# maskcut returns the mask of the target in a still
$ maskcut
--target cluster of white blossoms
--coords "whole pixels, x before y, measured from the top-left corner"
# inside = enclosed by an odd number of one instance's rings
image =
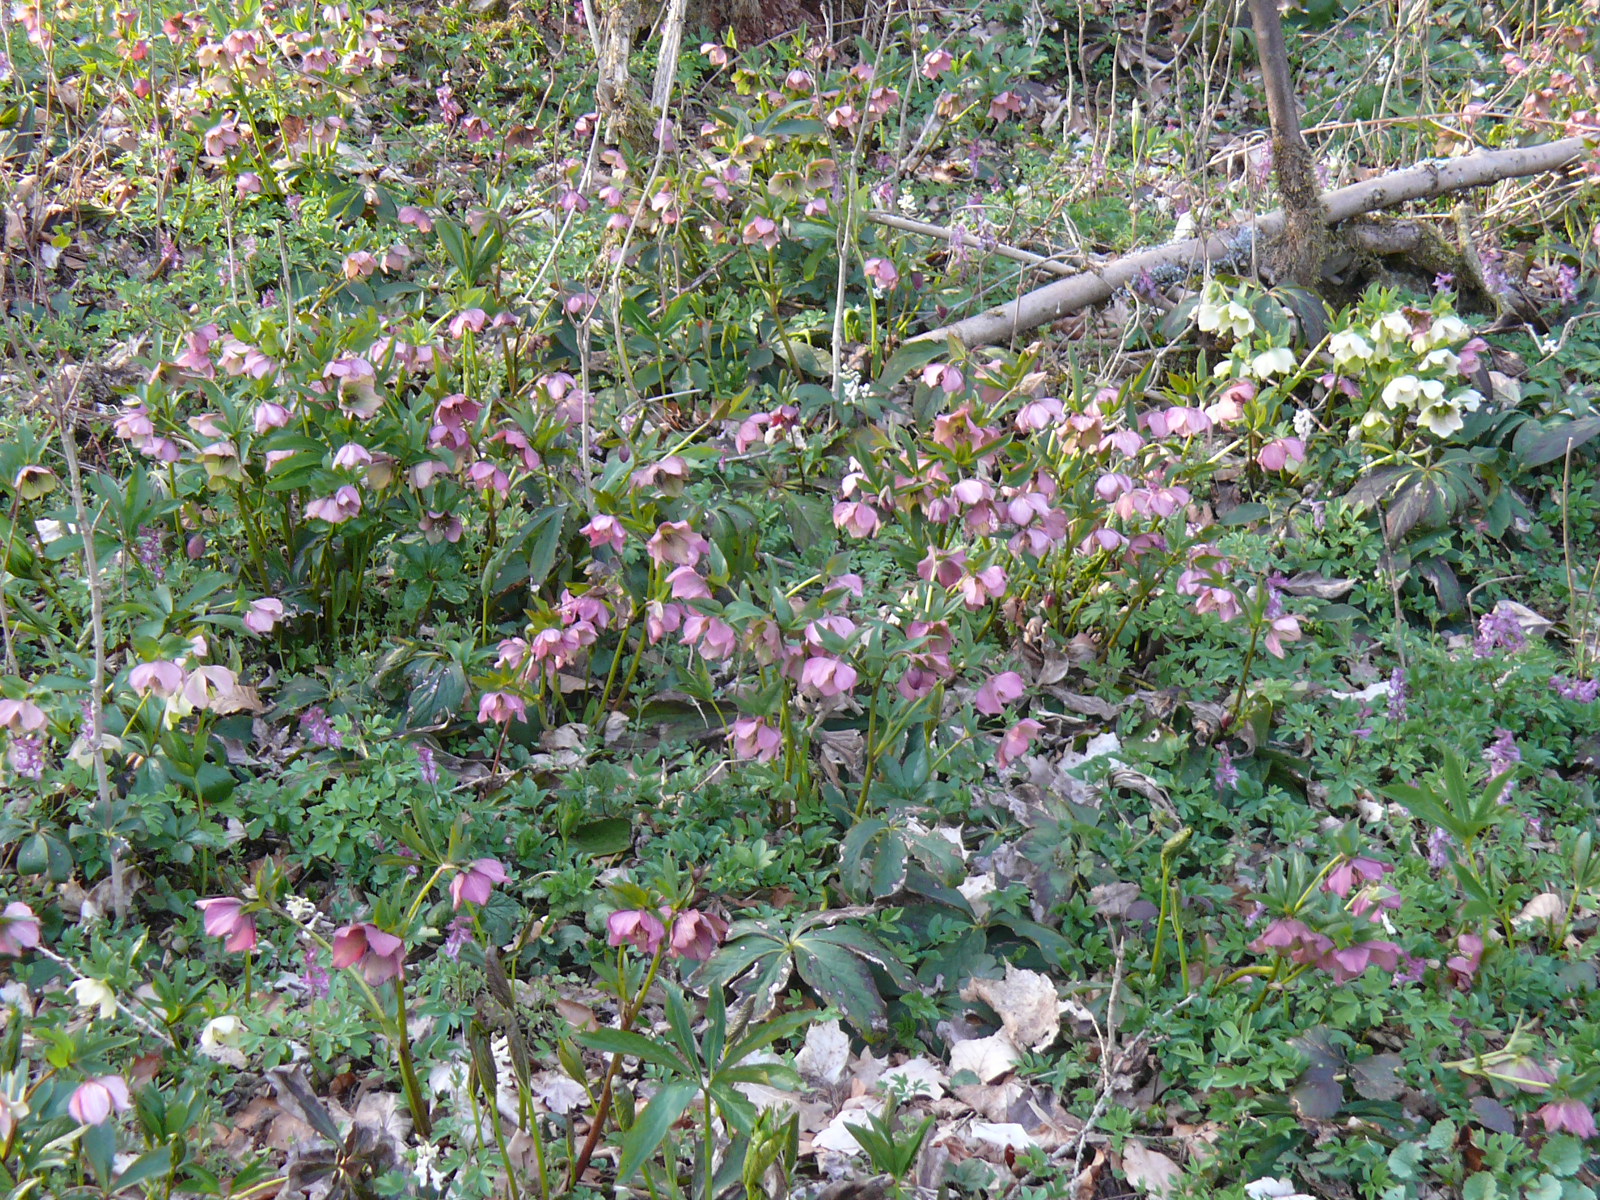
[[[1371,406],[1360,422],[1363,430],[1394,424],[1406,414],[1414,416],[1417,426],[1442,439],[1463,429],[1465,412],[1475,411],[1484,401],[1479,391],[1461,385],[1483,343],[1469,340],[1458,353],[1450,348],[1467,341],[1472,330],[1456,316],[1389,311],[1364,326],[1354,326],[1336,332],[1329,338],[1328,349],[1336,377],[1355,385],[1346,393],[1367,397]]]
[[[1485,398],[1465,381],[1476,370],[1478,354],[1487,348],[1467,324],[1453,313],[1394,307],[1386,311],[1357,310],[1350,324],[1333,332],[1315,358],[1305,359],[1288,345],[1273,344],[1287,339],[1290,314],[1278,307],[1285,320],[1277,323],[1248,285],[1232,290],[1214,279],[1205,285],[1193,314],[1198,329],[1232,345],[1213,371],[1215,378],[1252,381],[1233,386],[1264,390],[1274,384],[1292,387],[1307,373],[1314,374],[1336,403],[1341,396],[1354,403],[1362,416],[1350,432],[1353,441],[1365,430],[1402,427],[1410,422],[1440,440],[1464,428],[1464,415],[1479,408]]]

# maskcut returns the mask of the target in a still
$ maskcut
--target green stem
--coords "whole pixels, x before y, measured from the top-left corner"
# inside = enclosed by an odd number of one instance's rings
[[[1253,624],[1251,639],[1241,671],[1237,695],[1231,713],[1228,725],[1229,730],[1237,728],[1247,690],[1249,675],[1257,649],[1259,635],[1265,619],[1264,617]]]

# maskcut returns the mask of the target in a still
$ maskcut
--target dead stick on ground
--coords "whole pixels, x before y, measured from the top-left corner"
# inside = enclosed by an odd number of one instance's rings
[[[1090,305],[1105,302],[1119,288],[1127,286],[1144,272],[1162,266],[1179,265],[1197,269],[1231,254],[1252,238],[1271,238],[1283,230],[1284,214],[1275,210],[1228,233],[1176,242],[1128,255],[1102,268],[1052,282],[1004,305],[918,336],[915,340],[947,340],[953,338],[969,347],[995,344]],[[1584,139],[1575,137],[1534,146],[1476,153],[1456,159],[1425,163],[1323,194],[1322,199],[1328,223],[1334,225],[1366,213],[1467,188],[1485,187],[1501,180],[1557,171],[1578,161],[1587,153]]]

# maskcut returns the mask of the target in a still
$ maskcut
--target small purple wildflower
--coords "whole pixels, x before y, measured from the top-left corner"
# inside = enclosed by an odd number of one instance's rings
[[[417,755],[419,762],[419,771],[422,779],[431,785],[437,783],[439,775],[434,753],[431,747],[420,744],[417,748]]]
[[[1148,269],[1143,269],[1130,286],[1132,291],[1141,298],[1147,301],[1153,300],[1160,289],[1154,277]]]
[[[84,734],[89,737],[98,736],[99,730],[95,727],[93,697],[85,697],[80,706]]]
[[[1582,703],[1594,703],[1600,696],[1600,676],[1584,679],[1562,676],[1554,676],[1551,680],[1551,686],[1561,698]]]
[[[1433,287],[1436,292],[1442,292],[1450,290],[1455,286],[1456,279],[1454,274],[1449,272],[1441,272],[1435,275]]]
[[[1527,834],[1532,837],[1537,837],[1542,836],[1542,818],[1537,814],[1529,815],[1526,822]]]
[[[313,999],[326,998],[331,989],[329,973],[320,961],[320,950],[315,944],[307,944],[304,952],[305,964],[302,980],[307,990],[308,996]]]
[[[1424,976],[1427,964],[1425,960],[1401,951],[1401,967],[1393,974],[1393,982],[1397,985],[1420,982]]]
[[[1441,871],[1449,865],[1449,848],[1453,843],[1452,837],[1442,828],[1435,827],[1430,833],[1427,841],[1428,861],[1430,868],[1435,871]]]
[[[1372,737],[1373,731],[1368,722],[1372,714],[1371,706],[1363,705],[1359,710],[1356,716],[1358,724],[1352,731],[1353,736],[1364,741]]]
[[[309,708],[300,718],[300,728],[309,743],[317,747],[337,749],[344,747],[342,735],[333,725],[320,705]]]
[[[1400,722],[1405,720],[1407,716],[1409,693],[1406,670],[1402,667],[1395,667],[1390,676],[1390,691],[1387,716],[1391,722]]]
[[[140,527],[135,548],[137,557],[141,564],[149,569],[157,582],[163,581],[165,577],[162,531],[157,526]]]
[[[1578,295],[1577,281],[1578,277],[1577,270],[1569,264],[1563,264],[1557,270],[1557,285],[1559,298],[1562,304],[1569,305],[1576,303]]]
[[[1238,770],[1233,761],[1230,750],[1225,746],[1219,749],[1218,760],[1215,775],[1216,786],[1223,789],[1232,790],[1237,786],[1239,775]]]
[[[1502,649],[1514,652],[1522,648],[1526,642],[1526,636],[1514,611],[1502,602],[1479,620],[1473,649],[1474,657],[1483,659]]]
[[[12,737],[9,755],[11,764],[19,776],[36,781],[42,779],[44,768],[44,758],[43,743],[39,737],[30,735]]]
[[[459,913],[448,926],[448,935],[443,947],[444,954],[453,960],[458,959],[463,946],[472,939],[472,919],[467,913]]]
[[[1511,731],[1503,728],[1496,730],[1496,738],[1483,752],[1483,760],[1488,764],[1491,777],[1500,775],[1509,770],[1522,760],[1522,756]],[[1506,796],[1502,794],[1501,803],[1506,802]]]

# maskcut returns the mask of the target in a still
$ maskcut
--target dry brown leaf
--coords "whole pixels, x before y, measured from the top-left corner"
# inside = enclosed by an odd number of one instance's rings
[[[1135,1140],[1130,1140],[1124,1148],[1122,1171],[1130,1186],[1141,1192],[1164,1198],[1171,1195],[1182,1175],[1182,1170],[1173,1160]]]
[[[965,1040],[952,1047],[950,1059],[950,1070],[952,1075],[964,1070],[972,1071],[983,1083],[991,1083],[1008,1073],[1021,1057],[1020,1051],[1003,1031],[985,1038]]]
[[[795,1067],[804,1077],[829,1086],[835,1086],[842,1080],[849,1060],[849,1037],[842,1031],[839,1020],[813,1023],[806,1035],[804,1045],[796,1055]]]
[[[1057,1038],[1060,1027],[1060,1002],[1051,979],[1041,974],[1007,964],[1004,980],[973,978],[960,990],[961,998],[968,1001],[980,1000],[990,1006],[1001,1018],[1003,1032],[1015,1047],[1041,1051]]]
[[[1532,898],[1513,919],[1513,925],[1519,929],[1538,924],[1552,924],[1564,918],[1567,910],[1566,902],[1556,893],[1544,892]]]
[[[576,1029],[583,1031],[592,1031],[599,1028],[599,1022],[592,1010],[579,1002],[558,996],[554,1002],[554,1007],[560,1016]]]

